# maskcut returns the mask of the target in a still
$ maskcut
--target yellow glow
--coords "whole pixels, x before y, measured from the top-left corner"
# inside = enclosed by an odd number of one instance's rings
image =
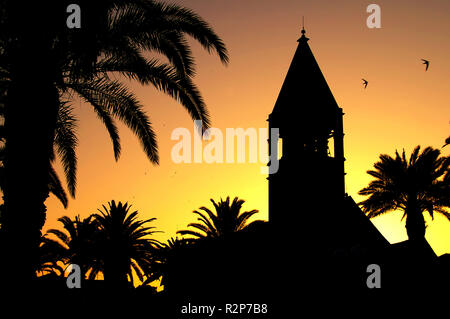
[[[257,7],[251,2],[233,0],[216,2],[187,0],[181,3],[193,9],[213,25],[215,30],[223,37],[231,53],[230,67],[224,68],[217,58],[209,55],[194,43],[193,50],[198,66],[195,81],[201,90],[210,110],[213,125],[225,132],[226,128],[255,128],[266,127],[266,118],[271,111],[296,48],[302,14],[306,16],[306,28],[309,44],[339,105],[344,111],[346,190],[357,201],[363,199],[356,193],[369,183],[370,177],[366,173],[378,159],[380,153],[393,154],[395,150],[405,148],[408,153],[417,145],[440,147],[449,134],[450,102],[449,80],[450,66],[449,18],[450,2],[436,1],[379,1],[382,9],[382,29],[368,29],[365,25],[367,1],[258,1]],[[244,210],[259,209],[261,213],[256,218],[267,219],[267,177],[260,174],[260,164],[173,164],[169,153],[176,142],[170,140],[171,131],[178,127],[185,127],[192,131],[192,121],[180,105],[153,89],[133,84],[133,89],[145,105],[158,136],[161,164],[157,167],[151,165],[141,150],[138,142],[128,129],[121,126],[122,156],[116,164],[113,158],[113,151],[106,131],[87,105],[75,103],[80,120],[78,157],[79,161],[77,198],[70,201],[67,211],[52,195],[47,201],[48,213],[45,229],[60,227],[56,220],[63,215],[74,216],[87,216],[111,199],[130,202],[140,213],[142,218],[158,217],[154,225],[165,232],[156,238],[167,239],[195,219],[191,211],[205,205],[211,207],[209,200],[237,196],[245,200]],[[437,254],[450,252],[450,222],[437,216],[433,222],[428,221],[427,238]],[[375,218],[374,223],[391,243],[405,239],[404,221],[400,222],[401,213]],[[429,70],[425,72],[420,59],[428,57],[431,61]],[[370,81],[366,90],[360,82],[363,77]],[[322,225],[314,225],[319,230]]]

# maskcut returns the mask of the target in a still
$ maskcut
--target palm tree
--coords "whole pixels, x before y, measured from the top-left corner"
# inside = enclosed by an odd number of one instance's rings
[[[197,220],[201,223],[191,223],[187,226],[196,229],[194,230],[181,230],[176,233],[183,235],[189,235],[195,238],[226,238],[232,233],[244,230],[253,223],[247,224],[249,218],[258,212],[258,210],[252,210],[241,213],[241,208],[245,201],[235,197],[230,205],[230,199],[228,196],[225,201],[221,200],[217,203],[212,199],[210,199],[214,206],[216,213],[214,214],[211,210],[206,207],[199,207],[204,213],[195,210],[193,213],[199,216]]]
[[[359,191],[360,195],[370,196],[359,204],[370,219],[397,209],[404,211],[402,219],[406,216],[406,227],[408,236],[411,241],[423,241],[426,227],[423,212],[427,211],[433,219],[435,213],[439,213],[450,220],[450,213],[446,210],[450,205],[450,180],[449,175],[450,157],[440,156],[440,150],[427,147],[420,153],[420,146],[417,146],[407,161],[404,150],[401,156],[396,150],[395,158],[388,155],[380,155],[380,161],[374,164],[375,170],[368,170],[368,174],[375,178],[368,186]]]
[[[33,263],[37,262],[40,231],[45,221],[46,208],[44,202],[49,192],[49,173],[57,127],[58,109],[75,95],[89,103],[106,128],[113,142],[114,155],[117,160],[121,150],[115,119],[122,121],[137,135],[149,160],[153,163],[158,163],[158,157],[155,136],[151,123],[138,100],[125,85],[110,75],[117,74],[144,84],[150,84],[179,101],[187,110],[193,119],[202,120],[205,129],[209,126],[209,116],[199,91],[192,81],[194,73],[194,61],[185,35],[191,36],[210,52],[215,50],[224,64],[228,62],[226,46],[206,22],[191,10],[175,5],[169,5],[149,0],[128,0],[122,1],[104,0],[83,2],[83,25],[81,29],[68,29],[65,24],[65,10],[70,1],[27,3],[27,10],[23,10],[23,4],[14,0],[1,0],[0,23],[0,87],[6,91],[5,104],[5,135],[7,140],[4,163],[5,171],[4,199],[5,207],[2,231],[3,241],[15,244],[2,246],[6,259],[23,259],[17,263],[21,267],[7,268],[2,274],[13,272],[20,273],[23,279],[33,275]],[[74,166],[64,166],[71,194],[75,192]],[[13,181],[29,180],[27,201],[23,201],[23,188]],[[151,53],[162,54],[168,58],[169,64],[161,63],[157,58],[148,58]],[[57,151],[61,157],[74,155],[63,149]],[[27,234],[17,240],[11,240],[19,233]],[[39,23],[39,29],[34,25],[37,16]]]
[[[175,237],[177,238],[171,238],[165,243],[159,243],[156,247],[156,249],[153,254],[153,258],[151,268],[146,271],[146,277],[141,286],[145,286],[155,281],[160,280],[160,285],[166,288],[169,282],[170,272],[173,263],[177,263],[177,260],[173,261],[178,256],[185,253],[187,247],[190,247],[193,242],[193,240],[188,239]]]
[[[46,251],[51,261],[61,261],[65,264],[75,264],[79,265],[83,276],[93,280],[102,269],[102,262],[99,256],[100,248],[98,244],[99,238],[99,225],[92,215],[83,219],[78,214],[74,219],[64,216],[57,220],[63,224],[64,232],[56,229],[50,229],[44,237],[42,246],[42,250]],[[56,236],[56,240],[52,239],[49,234]]]
[[[60,108],[58,114],[56,130],[56,137],[54,142],[54,146],[58,151],[60,153],[64,153],[65,156],[61,156],[64,167],[66,167],[70,177],[67,179],[68,187],[74,197],[75,181],[74,177],[76,169],[76,161],[75,148],[77,144],[77,139],[75,134],[76,120],[72,113],[72,109],[68,104],[64,103]],[[49,172],[50,175],[48,184],[49,192],[56,196],[66,209],[68,205],[68,198],[66,192],[63,187],[59,177],[51,164]],[[4,126],[4,105],[0,99],[0,102],[0,158],[0,190],[4,190],[5,174],[3,162],[5,157],[5,144],[6,142]],[[53,153],[51,160],[52,162],[56,159]]]
[[[152,230],[155,227],[144,227],[144,225],[157,219],[137,220],[137,211],[129,213],[130,207],[127,202],[124,204],[119,201],[117,205],[113,199],[112,201],[108,203],[109,207],[103,206],[103,210],[99,210],[100,214],[95,214],[94,216],[99,226],[99,234],[100,232],[99,244],[101,248],[101,258],[103,261],[103,272],[105,281],[111,284],[111,286],[121,288],[126,287],[128,280],[133,284],[133,272],[138,277],[140,281],[144,281],[144,277],[151,268],[153,260],[153,253],[160,244],[157,240],[147,237],[157,232]]]
[[[46,233],[41,239],[41,243],[39,247],[40,251],[39,253],[40,259],[39,263],[36,269],[36,274],[39,276],[51,275],[59,277],[63,277],[65,272],[64,257],[66,254],[66,247],[64,246],[58,241],[49,238]]]

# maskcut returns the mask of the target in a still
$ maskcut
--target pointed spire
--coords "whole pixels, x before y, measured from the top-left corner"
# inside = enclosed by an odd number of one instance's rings
[[[284,124],[289,123],[296,125],[293,121],[301,118],[306,122],[302,125],[306,129],[312,124],[316,125],[315,131],[319,126],[323,126],[325,130],[332,129],[335,124],[335,116],[338,106],[321,70],[309,46],[308,39],[305,34],[307,32],[302,28],[302,35],[298,41],[297,49],[292,60],[270,117],[271,123],[274,127],[279,127]]]

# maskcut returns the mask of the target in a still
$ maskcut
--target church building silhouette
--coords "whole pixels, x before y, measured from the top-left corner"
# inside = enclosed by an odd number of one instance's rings
[[[355,294],[373,293],[380,290],[417,288],[444,282],[438,258],[426,241],[419,244],[407,241],[391,245],[345,190],[343,109],[339,107],[309,46],[304,28],[298,45],[272,112],[268,118],[268,129],[279,128],[277,141],[268,140],[270,154],[276,153],[279,159],[279,168],[277,172],[268,176],[269,212],[269,222],[257,222],[244,231],[237,232],[226,239],[207,239],[177,254],[170,262],[167,284],[167,293],[187,298],[198,295],[210,298],[214,301],[232,297],[241,300],[268,301],[277,303],[278,314],[294,315],[299,296],[295,291],[309,291],[312,299],[315,293],[329,293],[332,298],[345,298],[344,292]],[[373,265],[381,271],[381,289],[377,289],[368,283]],[[277,145],[271,150],[270,145]]]
[[[345,189],[343,111],[338,105],[308,44],[308,39],[303,28],[297,48],[272,112],[268,117],[269,128],[279,128],[279,142],[268,145],[280,145],[280,149],[269,150],[269,152],[280,152],[279,169],[275,174],[269,175],[269,220],[279,232],[308,238],[328,250],[346,246],[382,246],[388,243],[374,226],[357,207],[351,197],[346,194]]]

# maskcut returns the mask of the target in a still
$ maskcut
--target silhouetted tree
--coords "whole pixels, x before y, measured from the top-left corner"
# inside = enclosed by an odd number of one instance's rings
[[[167,286],[169,279],[170,274],[171,264],[177,256],[185,252],[185,248],[192,244],[192,240],[177,237],[175,238],[171,238],[165,243],[159,243],[156,250],[154,252],[152,260],[151,269],[147,270],[146,273],[147,274],[146,279],[143,283],[143,285],[147,285],[157,280],[160,280],[160,286]]]
[[[160,243],[157,240],[147,237],[155,233],[154,227],[144,227],[144,225],[157,219],[137,220],[137,210],[129,214],[130,206],[126,203],[117,202],[117,205],[114,200],[108,204],[108,208],[103,205],[103,211],[99,210],[100,214],[95,214],[94,217],[98,223],[100,235],[99,242],[101,257],[103,264],[103,272],[105,281],[118,288],[127,287],[128,279],[133,283],[133,271],[141,281],[144,281],[145,271],[150,271],[153,260],[153,253],[157,248]]]
[[[66,8],[70,1],[27,3],[27,9],[19,2],[11,0],[2,0],[0,14],[0,84],[5,90],[5,132],[6,136],[4,201],[5,207],[3,219],[2,236],[7,245],[2,246],[6,259],[20,259],[17,266],[4,270],[2,274],[18,271],[25,279],[33,275],[34,263],[38,262],[38,247],[41,235],[40,231],[45,221],[46,208],[44,204],[49,192],[49,172],[56,132],[58,111],[64,101],[76,94],[83,100],[91,104],[95,113],[104,124],[113,142],[114,156],[118,159],[121,149],[115,119],[122,121],[136,134],[151,162],[158,163],[158,157],[155,136],[149,120],[137,98],[120,82],[110,77],[111,73],[116,73],[144,84],[150,84],[179,101],[187,110],[193,119],[203,120],[204,128],[209,126],[209,116],[199,91],[193,83],[194,63],[186,35],[193,37],[208,51],[216,51],[223,63],[227,63],[228,59],[225,45],[208,24],[191,10],[175,5],[168,5],[153,1],[111,1],[103,0],[82,2],[82,29],[69,29],[66,25]],[[75,176],[70,166],[64,166],[65,174],[70,183],[70,193],[75,192]],[[23,188],[14,181],[23,180],[25,175],[29,179],[27,200],[23,201]],[[161,54],[168,58],[169,65],[148,57],[149,52]],[[65,150],[59,150],[60,157],[69,156]],[[12,240],[21,232],[25,234],[18,240]],[[36,17],[39,21],[39,27],[35,26]]]
[[[449,175],[450,157],[442,157],[438,149],[427,147],[420,153],[420,146],[417,146],[407,161],[404,150],[401,156],[396,150],[395,158],[388,155],[380,155],[380,161],[374,164],[375,170],[368,170],[368,174],[375,178],[367,187],[359,191],[360,195],[370,196],[359,204],[370,219],[385,213],[399,209],[403,211],[402,220],[406,216],[406,227],[409,240],[424,240],[426,226],[422,212],[427,211],[433,219],[435,212],[441,214],[450,220],[450,213],[446,210],[450,205],[449,201],[450,195],[450,180]]]
[[[61,243],[50,238],[45,234],[41,239],[41,243],[39,247],[39,255],[40,259],[36,269],[36,274],[39,276],[51,275],[59,277],[63,277],[66,267],[63,260],[65,255],[66,246],[61,245]]]
[[[75,149],[77,142],[76,136],[74,130],[76,126],[76,121],[71,113],[72,109],[64,102],[59,109],[56,130],[56,136],[54,142],[54,146],[59,152],[65,155],[61,157],[64,166],[68,168],[67,171],[70,178],[67,179],[68,187],[71,191],[72,195],[75,188],[74,183],[75,182],[76,160]],[[50,192],[58,198],[66,209],[68,205],[68,197],[57,174],[52,165],[51,164],[49,172],[50,173],[48,187]],[[4,189],[5,177],[5,171],[3,163],[5,155],[5,142],[6,144],[5,132],[3,123],[0,123],[0,130],[0,189]],[[4,121],[4,106],[0,99],[0,122]],[[52,154],[51,161],[53,162],[55,158],[54,154]],[[23,196],[28,195],[24,193]]]
[[[58,221],[62,223],[65,232],[55,229],[49,229],[42,244],[42,250],[46,250],[48,255],[53,256],[49,259],[62,261],[66,265],[71,264],[75,264],[79,265],[82,272],[83,277],[88,276],[89,279],[94,279],[99,272],[103,270],[103,262],[99,256],[100,254],[99,238],[100,236],[99,225],[92,215],[83,219],[77,215],[73,220],[66,216],[59,218]],[[48,235],[50,234],[55,235],[58,240],[53,240]]]
[[[241,213],[241,209],[244,201],[235,197],[230,205],[230,199],[229,197],[224,201],[221,199],[217,204],[213,199],[209,199],[214,204],[215,214],[209,209],[205,207],[199,207],[204,213],[197,211],[193,211],[193,213],[199,216],[197,220],[201,223],[191,223],[187,226],[196,229],[194,230],[181,230],[176,233],[183,235],[190,235],[199,238],[207,238],[205,237],[213,238],[226,237],[235,232],[243,230],[251,224],[247,224],[248,219],[258,212],[258,210],[253,210]]]

